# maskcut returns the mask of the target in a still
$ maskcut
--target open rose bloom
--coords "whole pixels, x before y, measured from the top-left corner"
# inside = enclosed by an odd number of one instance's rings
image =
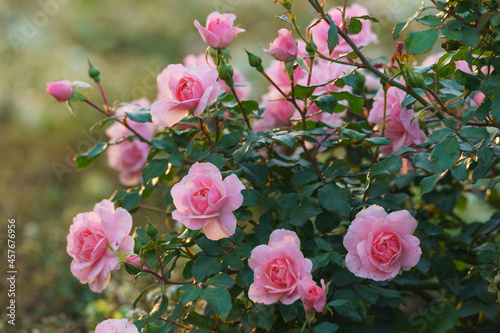
[[[119,253],[133,253],[134,240],[129,234],[132,227],[132,217],[124,208],[117,208],[115,211],[114,204],[108,200],[104,200],[94,206],[94,211],[78,214],[73,220],[67,240],[67,252],[73,259],[71,266],[71,271],[83,284],[88,283],[92,291],[97,292],[102,292],[107,286],[110,280],[110,275],[111,271],[119,269],[119,259],[116,255],[110,248]]]
[[[347,268],[358,277],[367,278],[377,281],[392,279],[403,270],[408,270],[417,264],[420,258],[421,252],[419,239],[413,235],[418,223],[405,209],[387,214],[381,206],[373,205],[358,213],[352,222],[344,239],[343,243],[348,252],[345,260]]]
[[[326,297],[327,289],[325,285],[324,280],[321,280],[321,287],[317,286],[317,284],[312,280],[303,279],[299,284],[298,288],[300,297],[304,305],[304,310],[308,311],[313,309],[318,312],[322,312],[325,306],[326,302]]]
[[[149,145],[141,141],[137,138],[130,140],[124,140],[117,144],[110,145],[107,150],[108,162],[110,167],[120,172],[120,182],[124,185],[129,186],[136,185],[142,182],[142,169],[146,166],[149,149]],[[147,99],[143,99],[124,104],[115,110],[115,115],[121,118],[125,118],[126,112],[133,112],[143,108],[149,109],[150,104]],[[122,124],[116,122],[107,129],[106,133],[111,139],[120,140],[134,135],[135,134]],[[155,125],[151,123],[137,123],[127,118],[127,124],[147,140],[151,140],[155,131]]]
[[[257,303],[270,304],[280,301],[284,304],[290,304],[296,301],[300,297],[298,288],[300,281],[304,279],[311,280],[311,276],[312,262],[304,257],[300,249],[300,240],[294,232],[282,229],[278,229],[271,233],[268,245],[259,245],[252,250],[249,260],[249,266],[254,272],[254,281],[249,290],[248,295],[251,300]]]
[[[229,237],[235,233],[236,226],[237,222],[233,212],[241,206],[243,199],[241,192],[244,188],[244,186],[235,174],[231,175],[222,180],[222,175],[215,165],[208,163],[197,163],[192,166],[186,176],[178,183],[172,187],[171,193],[176,209],[172,214],[173,219],[193,230],[203,229],[207,238],[212,240],[216,240]]]
[[[187,116],[190,110],[193,110],[193,115],[198,116],[204,111],[206,107],[214,103],[222,92],[220,85],[217,81],[218,77],[218,73],[215,68],[211,68],[207,65],[189,65],[185,67],[179,64],[169,65],[157,78],[159,94],[159,98],[151,107],[152,122],[160,126],[171,127]]]
[[[125,319],[108,319],[98,324],[95,330],[95,333],[139,333],[139,332],[135,325]]]
[[[239,34],[245,32],[245,30],[237,27],[233,27],[234,21],[237,17],[233,14],[221,14],[217,12],[212,12],[207,18],[205,28],[196,20],[194,22],[195,27],[197,28],[203,40],[211,47],[217,49],[227,48]]]
[[[292,36],[291,30],[283,29],[278,30],[279,37],[274,40],[270,45],[269,50],[264,51],[279,61],[284,61],[284,62],[293,60],[297,57],[298,53],[298,47]]]

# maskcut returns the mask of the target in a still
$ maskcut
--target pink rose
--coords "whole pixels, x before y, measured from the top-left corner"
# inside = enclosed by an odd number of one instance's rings
[[[71,82],[66,80],[63,80],[59,81],[51,82],[47,83],[47,87],[46,92],[53,96],[54,97],[61,103],[67,101],[72,97],[73,93],[73,86]]]
[[[142,169],[146,166],[149,149],[149,145],[135,137],[132,141],[128,140],[124,140],[117,144],[110,145],[107,150],[108,162],[110,167],[120,172],[120,182],[127,186],[137,185],[142,182]],[[146,99],[141,99],[120,106],[115,111],[116,116],[125,118],[126,112],[132,112],[144,108],[149,109],[150,102]],[[116,122],[106,130],[106,134],[113,140],[122,140],[135,134],[122,124]],[[127,118],[127,124],[142,136],[148,140],[152,140],[155,130],[155,125],[151,123],[137,123]]]
[[[291,31],[285,29],[281,29],[278,31],[279,37],[274,40],[270,45],[269,50],[264,51],[269,54],[277,60],[285,62],[293,60],[297,57],[298,53],[298,47],[295,41],[292,36]]]
[[[304,305],[304,309],[307,311],[314,309],[318,312],[322,312],[325,306],[327,290],[323,278],[321,281],[321,288],[311,279],[304,279],[299,282],[298,288],[300,297]]]
[[[419,262],[421,251],[418,238],[413,235],[418,222],[411,216],[407,210],[403,210],[387,214],[382,207],[373,205],[358,213],[352,222],[344,238],[343,243],[348,252],[345,260],[347,268],[356,276],[381,281],[394,278],[401,270],[408,270]]]
[[[183,224],[188,228],[194,230],[203,229],[208,239],[215,240],[228,237],[234,234],[237,223],[233,211],[240,207],[243,201],[242,191],[245,187],[234,173],[222,180],[222,176],[217,167],[210,163],[197,163],[192,166],[186,176],[178,183],[172,187],[171,193],[176,210],[172,214],[172,218]]]
[[[139,332],[135,325],[134,325],[126,319],[108,319],[98,324],[95,330],[95,333],[139,333]]]
[[[290,125],[291,118],[297,110],[292,103],[283,99],[283,96],[276,90],[274,90],[262,96],[262,106],[264,107],[263,118],[256,121],[254,126],[256,131],[265,131]]]
[[[300,297],[298,287],[301,280],[306,279],[312,279],[311,273],[312,263],[309,259],[305,259],[300,249],[300,241],[295,232],[282,229],[278,229],[271,233],[268,245],[259,245],[252,250],[249,260],[249,266],[254,272],[254,281],[250,287],[248,294],[249,298],[256,303],[271,304],[280,300],[282,303],[287,305],[293,303]]]
[[[216,49],[220,49],[228,47],[240,33],[246,32],[245,30],[237,27],[233,27],[233,23],[236,18],[235,14],[221,14],[217,12],[212,12],[207,18],[206,23],[206,27],[202,27],[197,20],[194,21],[194,25],[198,30],[203,40],[211,47]]]
[[[102,292],[108,285],[111,271],[119,269],[119,258],[108,248],[111,247],[115,252],[133,253],[134,240],[129,234],[132,227],[132,217],[124,208],[117,208],[115,211],[114,204],[108,200],[104,200],[94,206],[94,211],[78,214],[73,220],[67,240],[67,252],[73,259],[71,266],[71,270],[74,276],[78,278],[82,284],[88,283],[92,291],[97,292]]]
[[[384,135],[390,139],[391,143],[390,145],[386,145],[380,146],[380,152],[382,156],[389,156],[400,149],[404,146],[407,146],[411,148],[416,148],[416,145],[425,141],[427,137],[424,132],[420,130],[418,120],[414,119],[415,117],[414,111],[403,107],[404,109],[392,111],[386,123],[386,130]]]
[[[387,89],[386,108],[386,119],[389,118],[392,113],[397,111],[398,113],[402,108],[402,102],[406,95],[406,93],[398,88],[391,86]],[[368,117],[368,121],[372,123],[377,124],[380,128],[383,124],[384,112],[384,98],[385,91],[380,87],[379,83],[379,89],[377,93],[374,98],[373,106],[369,113]]]
[[[136,254],[132,254],[134,255],[127,256],[125,259],[125,262],[131,264],[135,266],[139,269],[143,268],[142,267],[142,261],[140,257]]]
[[[177,63],[176,65],[169,65],[157,78],[159,92],[160,94],[159,98],[151,107],[151,112],[153,123],[161,126],[170,127],[182,120],[192,109],[195,116],[199,116],[207,106],[213,104],[221,92],[221,87],[217,81],[218,77],[218,73],[215,68],[211,68],[207,65],[202,65],[198,66],[190,65],[186,67]]]
[[[371,20],[361,20],[362,28],[358,34],[349,34],[349,36],[356,46],[365,46],[373,42],[377,44],[378,38],[371,30]],[[328,41],[328,31],[330,26],[326,22],[322,21],[312,28],[311,31],[314,40],[320,52],[327,55],[329,53],[327,39]],[[346,8],[345,19],[369,15],[367,9],[357,4],[354,4]],[[334,49],[330,56],[334,58],[352,51],[351,47],[347,43],[343,38],[339,36],[339,44]],[[333,8],[328,11],[336,25],[342,28],[342,12],[336,8]]]
[[[271,60],[269,67],[266,68],[265,71],[270,78],[285,92],[290,92],[291,88],[290,78],[286,72],[284,62],[279,61],[275,60]],[[303,85],[307,85],[307,81],[308,73],[300,67],[297,67],[294,72],[293,76],[294,82]],[[269,88],[270,91],[276,91],[275,87],[271,85]]]
[[[242,72],[237,68],[233,67],[234,72],[233,76],[234,84],[234,88],[240,100],[246,100],[249,98],[251,91],[251,85]],[[189,55],[185,57],[183,62],[185,66],[194,65],[198,66],[199,65],[208,64],[210,67],[215,68],[211,57],[207,57],[204,53],[197,56],[193,55]],[[231,90],[224,81],[219,78],[218,81],[223,91],[224,91],[228,94],[232,94]]]

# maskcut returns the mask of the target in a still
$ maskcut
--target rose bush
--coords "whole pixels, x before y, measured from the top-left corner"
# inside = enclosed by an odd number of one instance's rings
[[[80,169],[89,165],[107,150],[110,160],[122,160],[115,169],[134,178],[128,189],[116,191],[91,212],[76,215],[68,237],[68,252],[73,258],[72,271],[78,279],[98,292],[105,288],[113,271],[122,263],[129,274],[150,284],[135,300],[134,325],[142,332],[208,331],[239,332],[359,332],[363,331],[446,332],[458,327],[464,331],[498,331],[498,236],[500,228],[499,200],[499,104],[498,3],[435,1],[393,29],[394,39],[406,37],[385,60],[371,60],[362,48],[379,40],[370,28],[378,21],[358,4],[330,9],[326,1],[309,1],[315,14],[309,27],[300,27],[291,0],[278,0],[287,12],[281,19],[287,27],[270,47],[270,64],[266,69],[260,56],[248,50],[249,68],[233,68],[229,46],[242,29],[234,27],[235,15],[213,12],[204,28],[196,21],[195,26],[209,47],[204,57],[186,58],[183,65],[169,65],[158,77],[158,98],[147,111],[119,104],[108,105],[102,88],[103,106],[96,105],[80,92],[74,92],[67,105],[85,102],[102,113],[111,138],[74,159]],[[236,74],[252,68],[269,84],[257,101],[240,88],[244,81]],[[418,66],[414,55],[430,52],[439,37],[446,52],[426,66]],[[133,242],[129,235],[133,223],[128,212],[152,211],[165,217],[135,221]],[[134,155],[117,147],[136,143],[147,148]],[[416,19],[428,30],[405,32],[410,22]],[[99,71],[90,64],[89,76],[100,86]],[[141,204],[150,197],[160,200],[159,208]],[[165,126],[156,132],[141,131],[154,125]]]

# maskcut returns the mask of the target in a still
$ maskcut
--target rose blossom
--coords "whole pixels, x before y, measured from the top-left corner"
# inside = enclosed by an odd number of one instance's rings
[[[251,255],[248,262],[250,267],[254,272],[254,281],[250,287],[248,294],[249,298],[256,303],[271,304],[280,300],[283,304],[287,305],[292,303],[300,297],[298,287],[301,280],[306,279],[312,279],[311,273],[312,263],[309,259],[305,259],[300,249],[300,241],[295,232],[282,229],[278,229],[271,233],[268,245],[259,245],[252,250]]]
[[[394,278],[401,270],[408,270],[417,264],[420,258],[421,252],[419,239],[413,235],[418,222],[411,216],[407,210],[401,210],[387,214],[381,206],[372,205],[366,209],[360,211],[352,222],[344,238],[343,243],[348,252],[345,260],[347,268],[356,276],[381,281]]]
[[[276,59],[276,60],[285,62],[293,60],[297,57],[298,53],[298,47],[292,36],[291,30],[283,29],[278,30],[279,37],[274,40],[270,45],[269,50],[264,51]]]
[[[186,176],[178,183],[172,187],[171,193],[176,210],[172,214],[172,218],[183,224],[188,228],[194,230],[203,229],[208,239],[215,240],[228,237],[234,234],[236,226],[236,220],[233,211],[240,207],[243,201],[242,191],[245,187],[234,173],[222,180],[222,175],[216,166],[210,163],[197,163],[192,166]]]
[[[62,80],[58,81],[52,82],[47,83],[47,87],[46,92],[53,96],[54,97],[61,103],[67,101],[72,97],[73,93],[73,86],[71,82],[66,80]]]
[[[135,185],[142,182],[142,169],[146,166],[149,149],[149,145],[136,138],[132,140],[125,140],[117,144],[110,145],[107,150],[108,162],[110,167],[120,172],[120,181],[123,185],[130,186]],[[126,112],[132,112],[144,108],[149,109],[150,103],[146,98],[122,105],[115,110],[115,115],[119,117],[125,117]],[[133,129],[147,140],[151,140],[154,134],[155,129],[155,125],[150,123],[137,123],[127,118],[127,124]],[[135,134],[122,124],[116,122],[107,129],[106,133],[111,139],[118,140],[135,135]]]
[[[300,297],[304,305],[304,309],[307,311],[314,309],[318,312],[322,312],[325,306],[326,300],[326,295],[327,291],[323,278],[321,281],[321,288],[312,280],[305,279],[300,281],[298,287]]]
[[[119,268],[119,258],[110,250],[109,246],[116,252],[132,253],[135,240],[129,234],[132,227],[132,217],[124,208],[117,208],[115,211],[114,204],[108,200],[104,200],[94,206],[94,210],[90,212],[81,213],[74,217],[67,240],[67,252],[73,259],[71,266],[71,270],[74,276],[78,278],[82,284],[88,283],[92,291],[97,292],[102,292],[108,285],[110,278],[110,272]]]
[[[195,116],[199,116],[207,106],[213,104],[221,92],[221,87],[217,81],[218,77],[217,70],[206,65],[202,65],[198,66],[192,65],[185,67],[179,64],[169,65],[157,78],[159,93],[159,98],[151,107],[151,112],[153,123],[161,126],[170,127],[182,120],[192,109]]]
[[[212,12],[207,18],[206,23],[206,27],[202,27],[197,20],[194,21],[194,25],[198,30],[203,40],[211,47],[216,49],[220,49],[228,47],[240,33],[245,32],[245,30],[237,27],[233,27],[233,23],[236,18],[235,14],[221,14],[217,12]]]
[[[95,333],[139,333],[139,332],[135,325],[134,325],[126,319],[108,319],[98,324],[95,330]]]
[[[371,20],[361,20],[362,28],[358,34],[349,34],[349,36],[357,47],[365,46],[373,42],[377,44],[378,38],[371,30]],[[310,29],[314,40],[320,52],[324,54],[329,54],[328,45],[328,31],[330,27],[323,19],[321,22]],[[359,17],[369,15],[367,9],[357,4],[354,4],[346,8],[345,17],[346,19],[355,17]],[[340,35],[339,37],[339,44],[334,49],[330,55],[332,57],[336,57],[353,51],[347,43]],[[332,8],[328,12],[337,26],[342,27],[342,12],[336,8]]]
[[[386,105],[385,107],[386,119],[389,118],[392,113],[397,111],[399,112],[402,108],[402,102],[406,95],[406,93],[398,88],[391,86],[387,90]],[[373,106],[369,113],[368,117],[368,121],[377,125],[382,126],[383,122],[384,114],[384,98],[385,93],[379,83],[379,89],[377,93],[374,98]]]
[[[140,257],[136,254],[132,254],[134,255],[127,256],[125,259],[125,262],[131,264],[135,266],[139,269],[143,268],[142,267],[142,261]]]

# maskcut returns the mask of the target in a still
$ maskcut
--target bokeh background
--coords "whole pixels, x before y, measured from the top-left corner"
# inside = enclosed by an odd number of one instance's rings
[[[72,116],[64,106],[45,93],[45,82],[62,78],[91,82],[87,75],[87,58],[101,70],[102,83],[111,102],[129,101],[143,97],[156,98],[155,79],[168,64],[181,62],[185,55],[203,53],[206,48],[193,24],[194,18],[203,23],[211,11],[234,12],[240,25],[247,30],[231,47],[234,62],[254,85],[253,97],[257,98],[266,88],[266,84],[247,64],[243,47],[259,54],[269,61],[262,51],[277,35],[277,30],[287,25],[273,17],[282,14],[282,8],[269,0],[31,0],[1,0],[0,6],[0,153],[0,205],[1,209],[0,236],[0,299],[1,305],[0,332],[91,332],[99,321],[112,317],[119,318],[130,315],[131,305],[139,290],[123,270],[113,273],[111,285],[100,295],[92,293],[86,285],[82,285],[70,273],[70,258],[66,252],[66,238],[72,219],[77,213],[92,210],[95,203],[111,196],[116,189],[121,189],[117,173],[107,167],[106,158],[102,158],[88,169],[77,171],[72,159],[76,154],[84,152],[97,142],[105,139],[103,130],[97,126],[90,130],[101,118],[100,114],[84,105],[77,105],[77,116]],[[394,24],[412,15],[420,5],[420,1],[392,0],[360,3],[381,21],[372,27],[380,39],[380,43],[365,49],[370,58],[389,57],[395,45],[390,33]],[[7,325],[5,311],[7,304],[6,257],[7,221],[10,217],[16,219],[16,328]],[[294,9],[303,28],[315,17],[306,0],[295,0]],[[134,224],[145,225],[145,212],[134,213]],[[148,216],[157,223],[162,223],[165,217],[149,211]],[[96,88],[89,91],[92,100],[102,103]],[[329,5],[341,6],[342,1],[328,1]]]

